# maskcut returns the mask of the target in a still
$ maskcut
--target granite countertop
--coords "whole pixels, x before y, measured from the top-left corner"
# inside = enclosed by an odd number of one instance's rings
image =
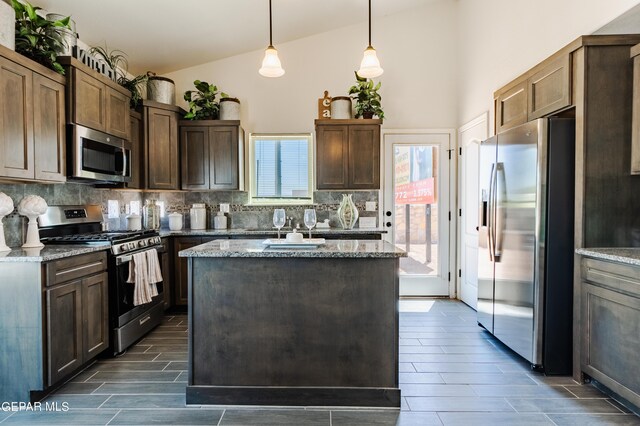
[[[4,252],[0,253],[0,263],[5,262],[45,262],[64,258],[108,249],[112,246],[108,243],[89,245],[50,245],[40,249],[29,249],[15,248],[8,252]]]
[[[306,258],[390,258],[407,257],[406,252],[385,241],[373,240],[328,240],[317,248],[268,248],[263,245],[263,239],[256,240],[223,240],[213,241],[178,252],[180,257],[234,257],[260,257],[289,258],[293,257]]]
[[[640,266],[640,247],[635,248],[585,248],[577,249],[576,253],[584,256],[627,264],[636,266]]]
[[[178,236],[217,236],[240,235],[276,235],[278,231],[274,228],[270,229],[241,229],[231,228],[229,229],[215,229],[197,230],[185,229],[178,231],[171,231],[163,228],[159,231],[161,237]],[[318,236],[319,235],[351,235],[356,236],[359,234],[383,234],[389,232],[383,228],[356,228],[349,230],[336,228],[320,229],[312,229],[312,235]],[[308,235],[308,231],[305,227],[297,230],[299,232]],[[290,229],[282,229],[281,234],[283,236],[292,231]]]

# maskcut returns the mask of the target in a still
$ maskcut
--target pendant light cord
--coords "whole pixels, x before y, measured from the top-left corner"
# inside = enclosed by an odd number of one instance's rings
[[[369,0],[369,46],[367,47],[371,48],[372,47],[371,42],[371,0]]]
[[[272,38],[272,0],[269,0],[269,22],[270,42],[269,46],[272,47],[273,47]]]

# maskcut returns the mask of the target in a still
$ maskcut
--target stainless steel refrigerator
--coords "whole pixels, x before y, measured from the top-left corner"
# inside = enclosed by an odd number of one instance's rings
[[[477,313],[478,323],[511,349],[529,361],[534,369],[541,370],[548,374],[570,374],[572,363],[572,311],[574,232],[574,206],[575,120],[568,118],[549,118],[536,120],[503,132],[483,142],[480,149],[480,193],[478,269],[478,296]]]

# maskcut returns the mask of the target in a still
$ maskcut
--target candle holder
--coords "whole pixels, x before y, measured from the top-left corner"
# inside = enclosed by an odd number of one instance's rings
[[[37,217],[43,214],[47,211],[47,203],[42,197],[35,195],[26,195],[20,202],[18,206],[18,214],[25,216],[29,219],[27,230],[27,236],[26,241],[22,246],[22,248],[40,248],[45,246],[40,242]]]
[[[12,199],[4,193],[0,192],[0,252],[7,252],[11,250],[11,248],[7,246],[4,233],[3,221],[4,217],[11,213],[14,209],[14,204]]]

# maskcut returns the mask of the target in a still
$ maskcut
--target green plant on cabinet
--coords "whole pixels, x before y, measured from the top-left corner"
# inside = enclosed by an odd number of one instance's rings
[[[20,2],[16,0],[11,0],[12,6],[15,12],[16,17],[15,30],[15,51],[59,73],[64,75],[64,69],[61,64],[57,62],[58,52],[65,46],[55,36],[60,36],[62,30],[71,30],[69,25],[70,17],[55,21],[50,21],[41,16],[36,12],[42,8],[31,5],[28,1]]]
[[[216,86],[205,81],[195,80],[194,85],[197,90],[189,90],[184,93],[184,100],[189,103],[189,110],[184,117],[185,119],[194,120],[210,120],[218,118],[220,106],[216,98],[219,92],[217,86]],[[228,98],[227,94],[220,92],[221,98]]]
[[[374,115],[380,119],[384,119],[384,112],[381,106],[381,96],[378,92],[381,86],[381,81],[374,85],[373,80],[364,78],[360,76],[355,71],[356,80],[356,84],[351,86],[348,93],[355,102],[356,118],[373,118]]]
[[[135,109],[142,100],[142,94],[141,89],[146,83],[149,77],[145,74],[138,75],[129,79],[128,68],[128,62],[126,58],[126,53],[120,50],[108,50],[105,44],[104,48],[100,46],[91,48],[90,53],[98,56],[116,73],[116,82],[121,86],[129,90],[131,94],[130,107]]]

